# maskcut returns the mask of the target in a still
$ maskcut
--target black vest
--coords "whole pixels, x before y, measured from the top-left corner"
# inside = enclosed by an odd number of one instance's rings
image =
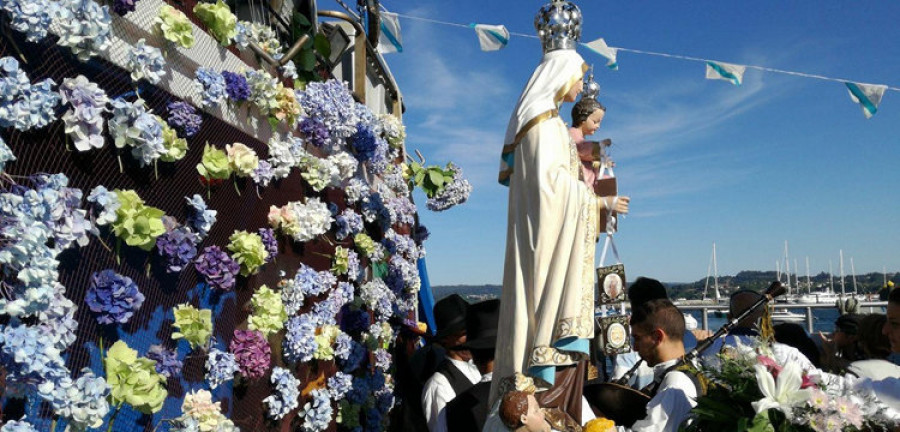
[[[463,373],[449,360],[446,360],[436,369],[436,373],[440,373],[446,378],[453,389],[456,395],[458,395],[464,392],[473,386],[473,384],[469,378]]]

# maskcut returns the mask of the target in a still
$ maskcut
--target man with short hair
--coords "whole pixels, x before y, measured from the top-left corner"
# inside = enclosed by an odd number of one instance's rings
[[[647,415],[632,426],[632,431],[649,432],[675,432],[688,417],[691,410],[696,404],[699,386],[696,378],[678,369],[685,352],[683,340],[685,329],[684,315],[667,299],[655,299],[636,306],[632,311],[631,324],[634,347],[641,357],[653,370],[654,380],[645,390],[652,396],[647,406]]]
[[[441,364],[425,384],[422,394],[422,405],[430,432],[447,432],[447,425],[445,419],[439,416],[448,402],[480,381],[482,375],[471,362],[471,353],[460,346],[466,342],[466,329],[465,324],[469,305],[461,296],[455,294],[436,302],[434,311],[437,328],[435,339],[446,351],[446,361]]]

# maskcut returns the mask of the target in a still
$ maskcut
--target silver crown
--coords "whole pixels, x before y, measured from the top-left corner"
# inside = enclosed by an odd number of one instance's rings
[[[600,93],[601,88],[599,84],[594,81],[593,69],[593,65],[592,65],[588,76],[585,80],[583,89],[582,98],[588,98],[592,99],[597,100]]]
[[[582,15],[580,9],[572,2],[565,0],[553,0],[541,8],[535,18],[535,27],[541,40],[544,53],[561,49],[575,49],[581,37]]]

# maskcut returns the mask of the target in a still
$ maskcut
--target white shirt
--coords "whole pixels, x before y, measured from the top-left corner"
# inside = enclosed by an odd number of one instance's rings
[[[697,391],[693,382],[685,373],[678,371],[670,371],[663,379],[656,394],[647,405],[647,416],[633,424],[631,431],[648,432],[677,432],[680,426],[688,417],[692,408],[696,405]],[[665,373],[666,369],[674,365],[679,359],[674,359],[660,364],[653,367],[655,376]]]
[[[883,380],[887,378],[900,378],[900,366],[894,364],[886,360],[878,359],[856,361],[850,364],[849,371],[862,378],[868,378],[872,380]]]
[[[428,424],[428,428],[430,432],[447,432],[446,416],[440,416],[444,411],[446,406],[451,400],[455,398],[456,394],[446,377],[440,373],[435,373],[428,380],[423,388],[422,401],[423,410]],[[473,363],[449,358],[446,358],[471,381],[472,385],[477,384],[482,378],[481,373]]]

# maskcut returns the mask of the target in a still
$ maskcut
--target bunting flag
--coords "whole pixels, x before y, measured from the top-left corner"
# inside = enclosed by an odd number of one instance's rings
[[[849,91],[852,100],[860,105],[864,114],[867,119],[876,114],[878,105],[880,104],[883,94],[887,90],[887,86],[883,85],[878,85],[844,82]]]
[[[378,45],[378,51],[382,53],[403,52],[401,30],[397,14],[388,12],[381,12],[381,16],[380,33]]]
[[[474,24],[474,23],[469,26],[474,28],[478,37],[479,43],[482,51],[496,51],[506,47],[509,41],[510,33],[503,25],[494,25]]]
[[[608,46],[603,38],[601,38],[583,45],[585,46],[594,52],[602,56],[608,60],[607,67],[612,70],[618,70],[617,55],[618,50],[616,48],[612,48]]]
[[[735,85],[741,86],[743,74],[746,68],[746,66],[717,62],[707,61],[706,66],[706,79],[718,79],[728,81]]]

